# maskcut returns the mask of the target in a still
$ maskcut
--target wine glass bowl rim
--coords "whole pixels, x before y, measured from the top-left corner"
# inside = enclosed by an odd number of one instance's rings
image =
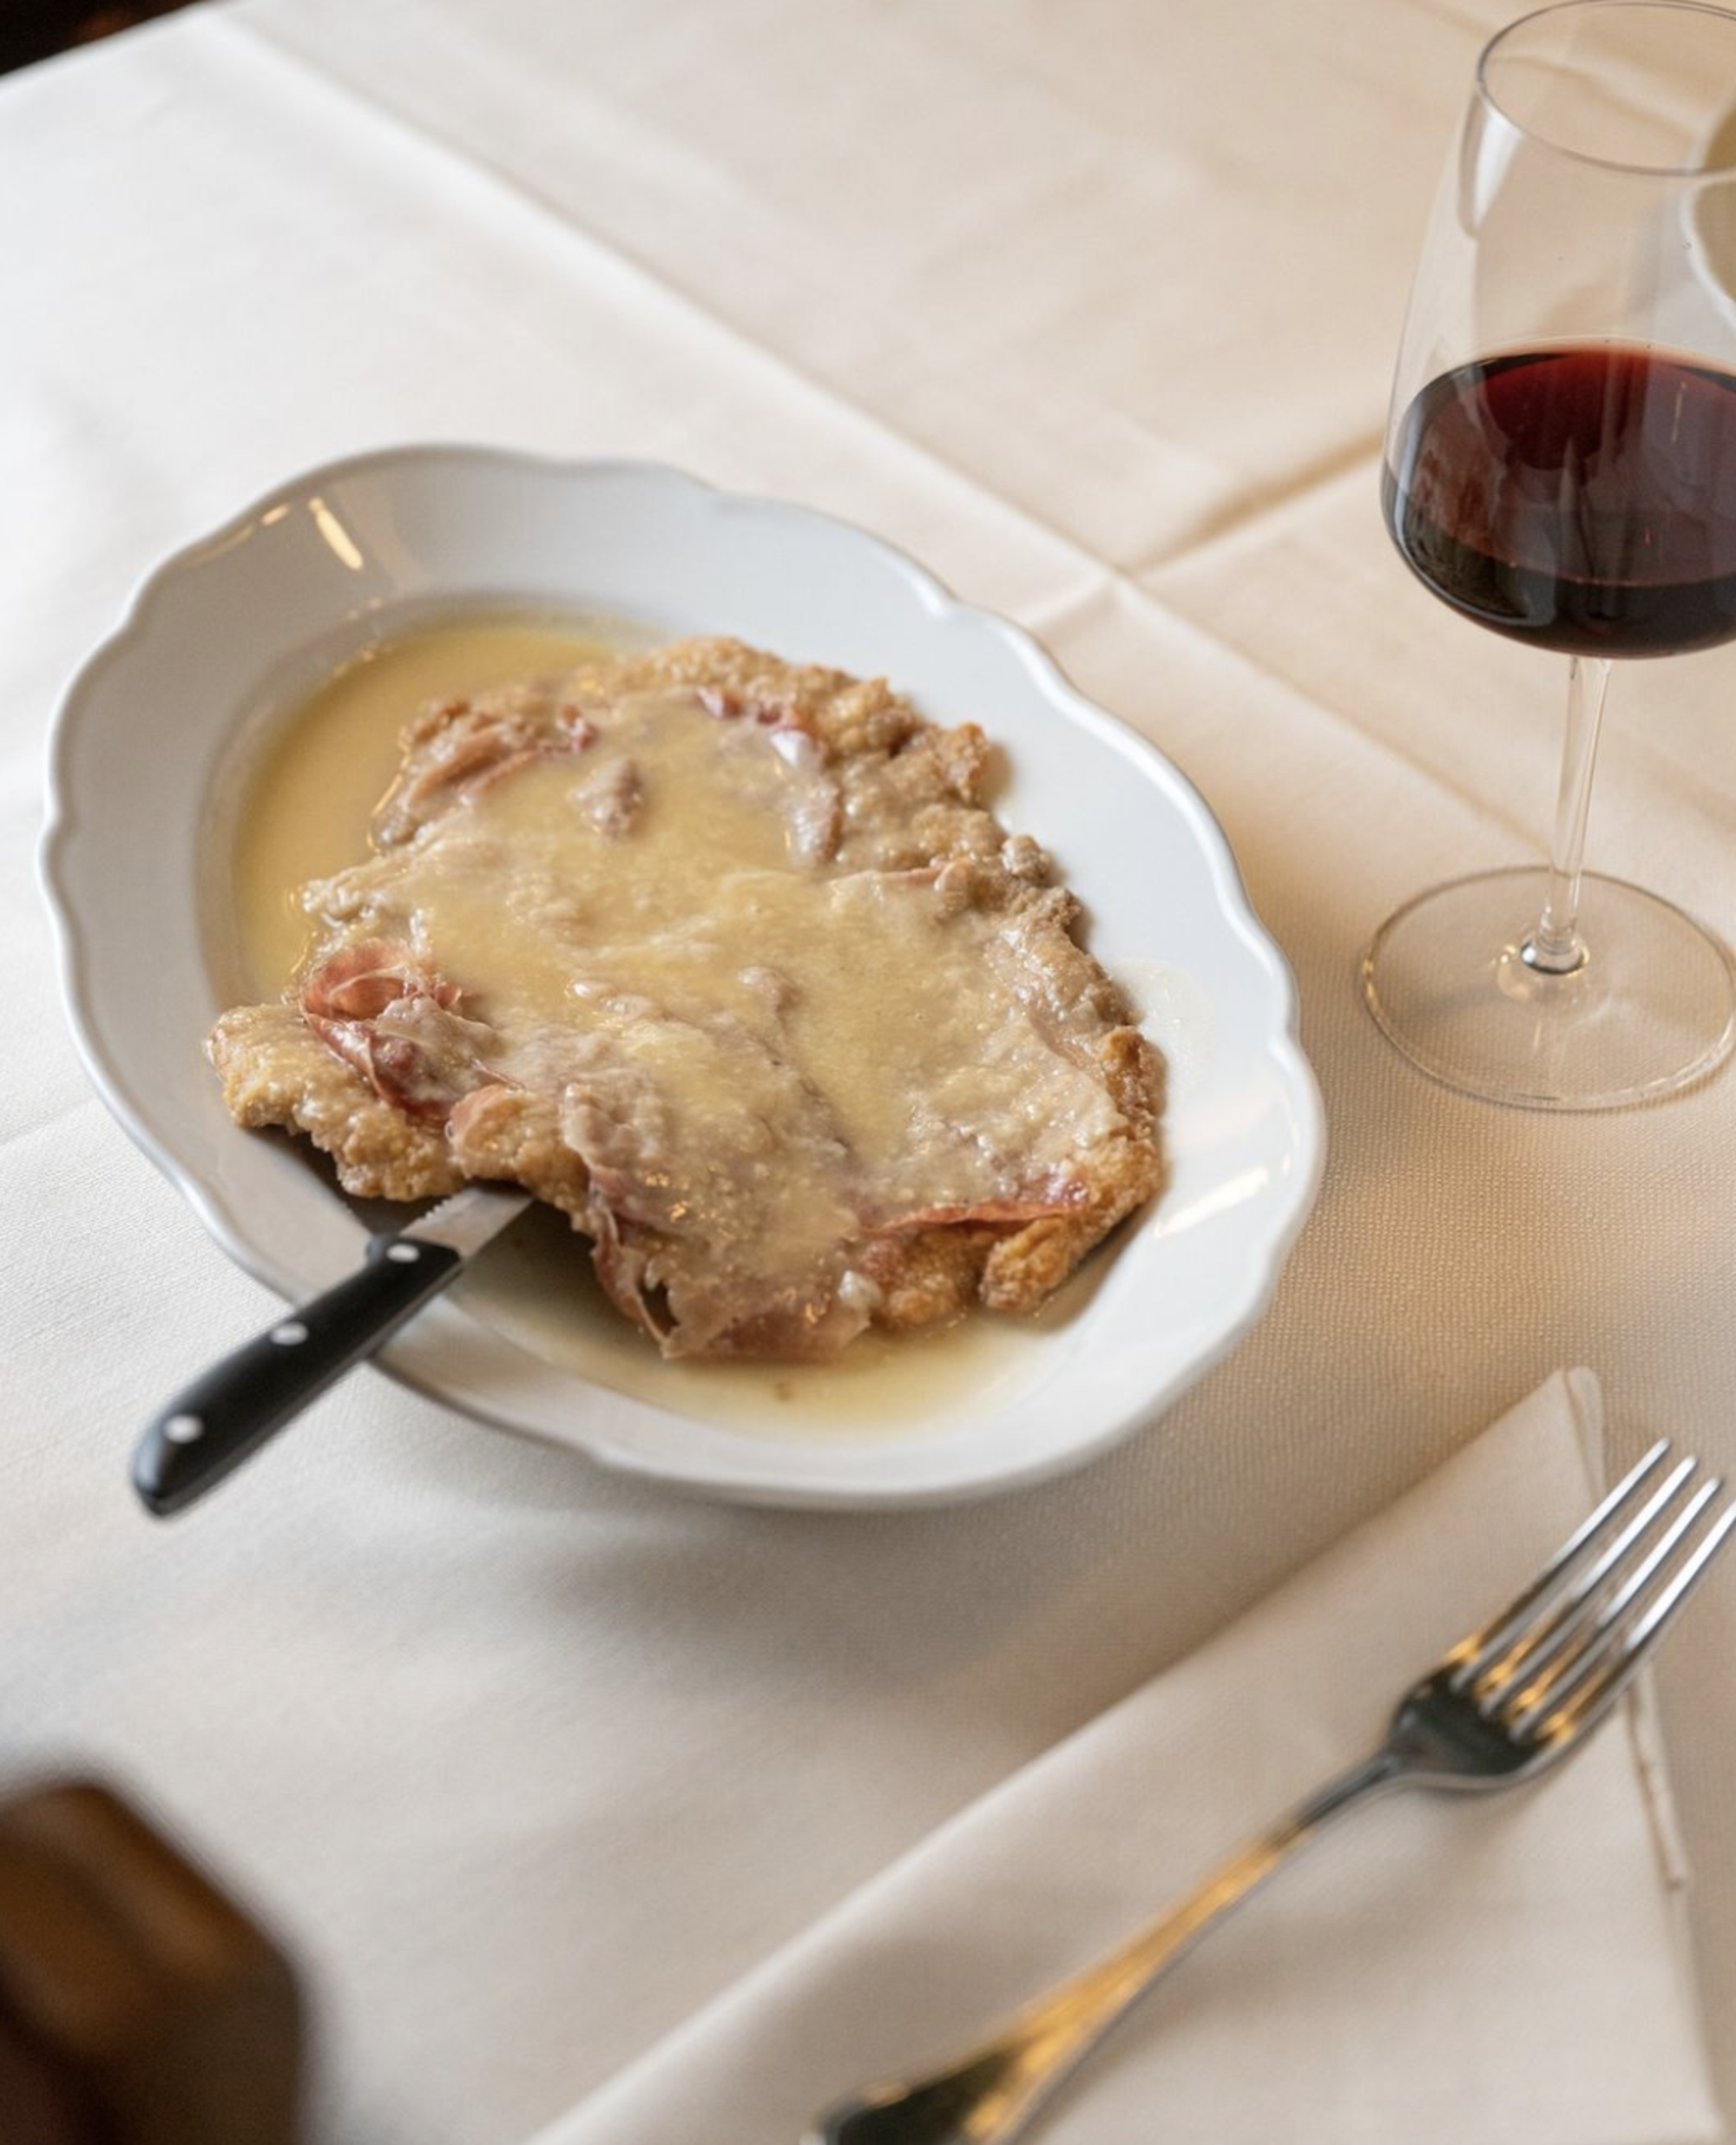
[[[1736,10],[1711,3],[1713,0],[1551,0],[1506,23],[1484,43],[1474,70],[1476,98],[1506,126],[1539,147],[1570,162],[1614,174],[1690,185],[1695,182],[1727,182],[1736,175],[1736,135],[1720,128],[1736,97],[1727,94],[1715,112],[1710,111],[1691,161],[1656,161],[1610,156],[1562,139],[1512,109],[1491,80],[1500,65],[1516,56],[1526,35],[1566,16],[1693,17],[1724,24],[1731,37],[1731,74],[1726,79],[1736,82]],[[1718,142],[1717,161],[1707,161],[1707,152]]]

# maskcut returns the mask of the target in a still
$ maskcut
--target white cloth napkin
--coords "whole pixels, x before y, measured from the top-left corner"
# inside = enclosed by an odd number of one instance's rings
[[[703,2135],[707,2145],[795,2145],[810,2115],[855,2086],[951,2057],[1029,1997],[1110,1947],[1281,1811],[1375,1742],[1404,1684],[1516,1593],[1594,1502],[1601,1446],[1601,1396],[1589,1372],[1559,1373],[1400,1502],[1352,1534],[1217,1637],[963,1813],[542,2135],[536,2145],[652,2145]],[[1584,1754],[1541,1783],[1489,1800],[1405,1795],[1348,1820],[1207,1942],[1100,2052],[1042,2120],[1046,2145],[1268,2145],[1274,2137],[1366,2145],[1682,2145],[1722,2135],[1709,2089],[1681,1918],[1685,1874],[1644,1691]]]

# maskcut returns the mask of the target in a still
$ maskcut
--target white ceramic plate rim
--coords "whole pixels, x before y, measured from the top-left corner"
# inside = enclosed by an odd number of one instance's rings
[[[247,1271],[292,1299],[326,1284],[360,1252],[363,1225],[310,1175],[309,1188],[329,1214],[306,1218],[322,1238],[322,1256],[286,1256],[207,1164],[169,1131],[152,1084],[153,1055],[91,984],[99,953],[84,845],[93,799],[80,794],[75,762],[104,719],[104,694],[150,644],[173,592],[290,510],[358,486],[437,482],[567,486],[582,516],[588,490],[637,500],[655,517],[687,516],[724,541],[753,530],[849,558],[864,578],[890,576],[911,609],[911,634],[963,633],[1011,658],[1040,705],[1144,783],[1203,871],[1240,973],[1204,979],[1207,991],[1235,992],[1260,1031],[1241,1076],[1257,1082],[1284,1126],[1267,1191],[1242,1203],[1232,1281],[1209,1315],[1167,1337],[1161,1364],[1107,1373],[1075,1347],[1065,1421],[1050,1428],[1035,1416],[1006,1446],[950,1428],[860,1443],[757,1438],[589,1387],[575,1413],[573,1374],[549,1370],[450,1305],[438,1304],[407,1328],[379,1360],[393,1375],[483,1421],[574,1445],[613,1467],[709,1494],[768,1503],[864,1507],[937,1503],[1011,1488],[1076,1465],[1152,1420],[1236,1345],[1262,1314],[1318,1189],[1325,1143],[1318,1091],[1298,1042],[1295,990],[1286,965],[1250,908],[1226,837],[1197,790],[1154,746],[1080,694],[1029,635],[1004,618],[960,602],[917,563],[874,535],[806,507],[718,490],[662,464],[626,460],[561,461],[510,451],[442,444],[391,447],[323,464],[271,490],[209,536],[179,549],[141,581],[119,626],[68,687],[55,722],[42,874],[57,931],[62,988],[77,1045],[95,1084],[122,1126],[187,1198],[219,1244]],[[464,589],[429,583],[398,601],[463,600]],[[187,1038],[193,1077],[207,1082],[194,1036]],[[1060,1392],[1034,1388],[1035,1404],[1052,1411]],[[882,667],[898,685],[904,668],[891,651]],[[326,1222],[339,1214],[349,1226],[339,1240]],[[648,587],[641,609],[658,615],[654,591]],[[700,623],[675,629],[729,630],[727,624]],[[1124,1308],[1116,1332],[1132,1339]]]

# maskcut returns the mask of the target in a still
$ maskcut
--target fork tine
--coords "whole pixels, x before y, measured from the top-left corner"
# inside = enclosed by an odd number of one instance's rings
[[[1736,1526],[1736,1500],[1726,1504],[1631,1625],[1592,1659],[1588,1659],[1545,1706],[1542,1718],[1532,1723],[1527,1732],[1538,1740],[1555,1744],[1577,1737],[1601,1720],[1649,1657],[1658,1640],[1683,1606]]]
[[[1517,1633],[1530,1624],[1538,1610],[1554,1599],[1585,1554],[1618,1524],[1670,1452],[1670,1440],[1663,1438],[1654,1444],[1571,1536],[1540,1575],[1497,1618],[1463,1640],[1448,1656],[1450,1688],[1458,1692],[1483,1675],[1509,1646]]]
[[[1668,1516],[1701,1464],[1691,1456],[1678,1464],[1641,1509],[1587,1568],[1569,1582],[1560,1601],[1532,1629],[1516,1637],[1508,1653],[1485,1670],[1477,1685],[1478,1708],[1485,1717],[1507,1706],[1518,1685],[1541,1688],[1545,1681],[1559,1678],[1597,1637],[1622,1599],[1629,1599],[1720,1484],[1702,1485],[1672,1521]],[[1612,1603],[1607,1589],[1613,1578],[1619,1586],[1646,1540],[1661,1528],[1663,1531],[1627,1583],[1628,1594]]]
[[[1541,1665],[1528,1655],[1498,1703],[1509,1723],[1522,1733],[1589,1677],[1609,1651],[1612,1634],[1626,1613],[1641,1599],[1708,1503],[1724,1486],[1717,1477],[1701,1484],[1645,1554],[1623,1575],[1619,1569],[1608,1575],[1619,1580],[1613,1591],[1584,1607],[1565,1642],[1559,1635],[1549,1642]]]

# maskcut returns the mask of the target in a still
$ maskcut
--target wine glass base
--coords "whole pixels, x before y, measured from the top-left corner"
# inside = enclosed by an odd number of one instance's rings
[[[1705,1077],[1728,1056],[1736,1036],[1736,976],[1729,952],[1678,908],[1636,886],[1591,873],[1583,875],[1579,924],[1587,957],[1569,974],[1547,974],[1529,964],[1522,950],[1543,907],[1549,873],[1537,866],[1481,873],[1434,890],[1405,905],[1380,927],[1360,962],[1363,998],[1387,1037],[1421,1070],[1452,1089],[1487,1100],[1528,1109],[1587,1111],[1618,1108],[1673,1094]]]

